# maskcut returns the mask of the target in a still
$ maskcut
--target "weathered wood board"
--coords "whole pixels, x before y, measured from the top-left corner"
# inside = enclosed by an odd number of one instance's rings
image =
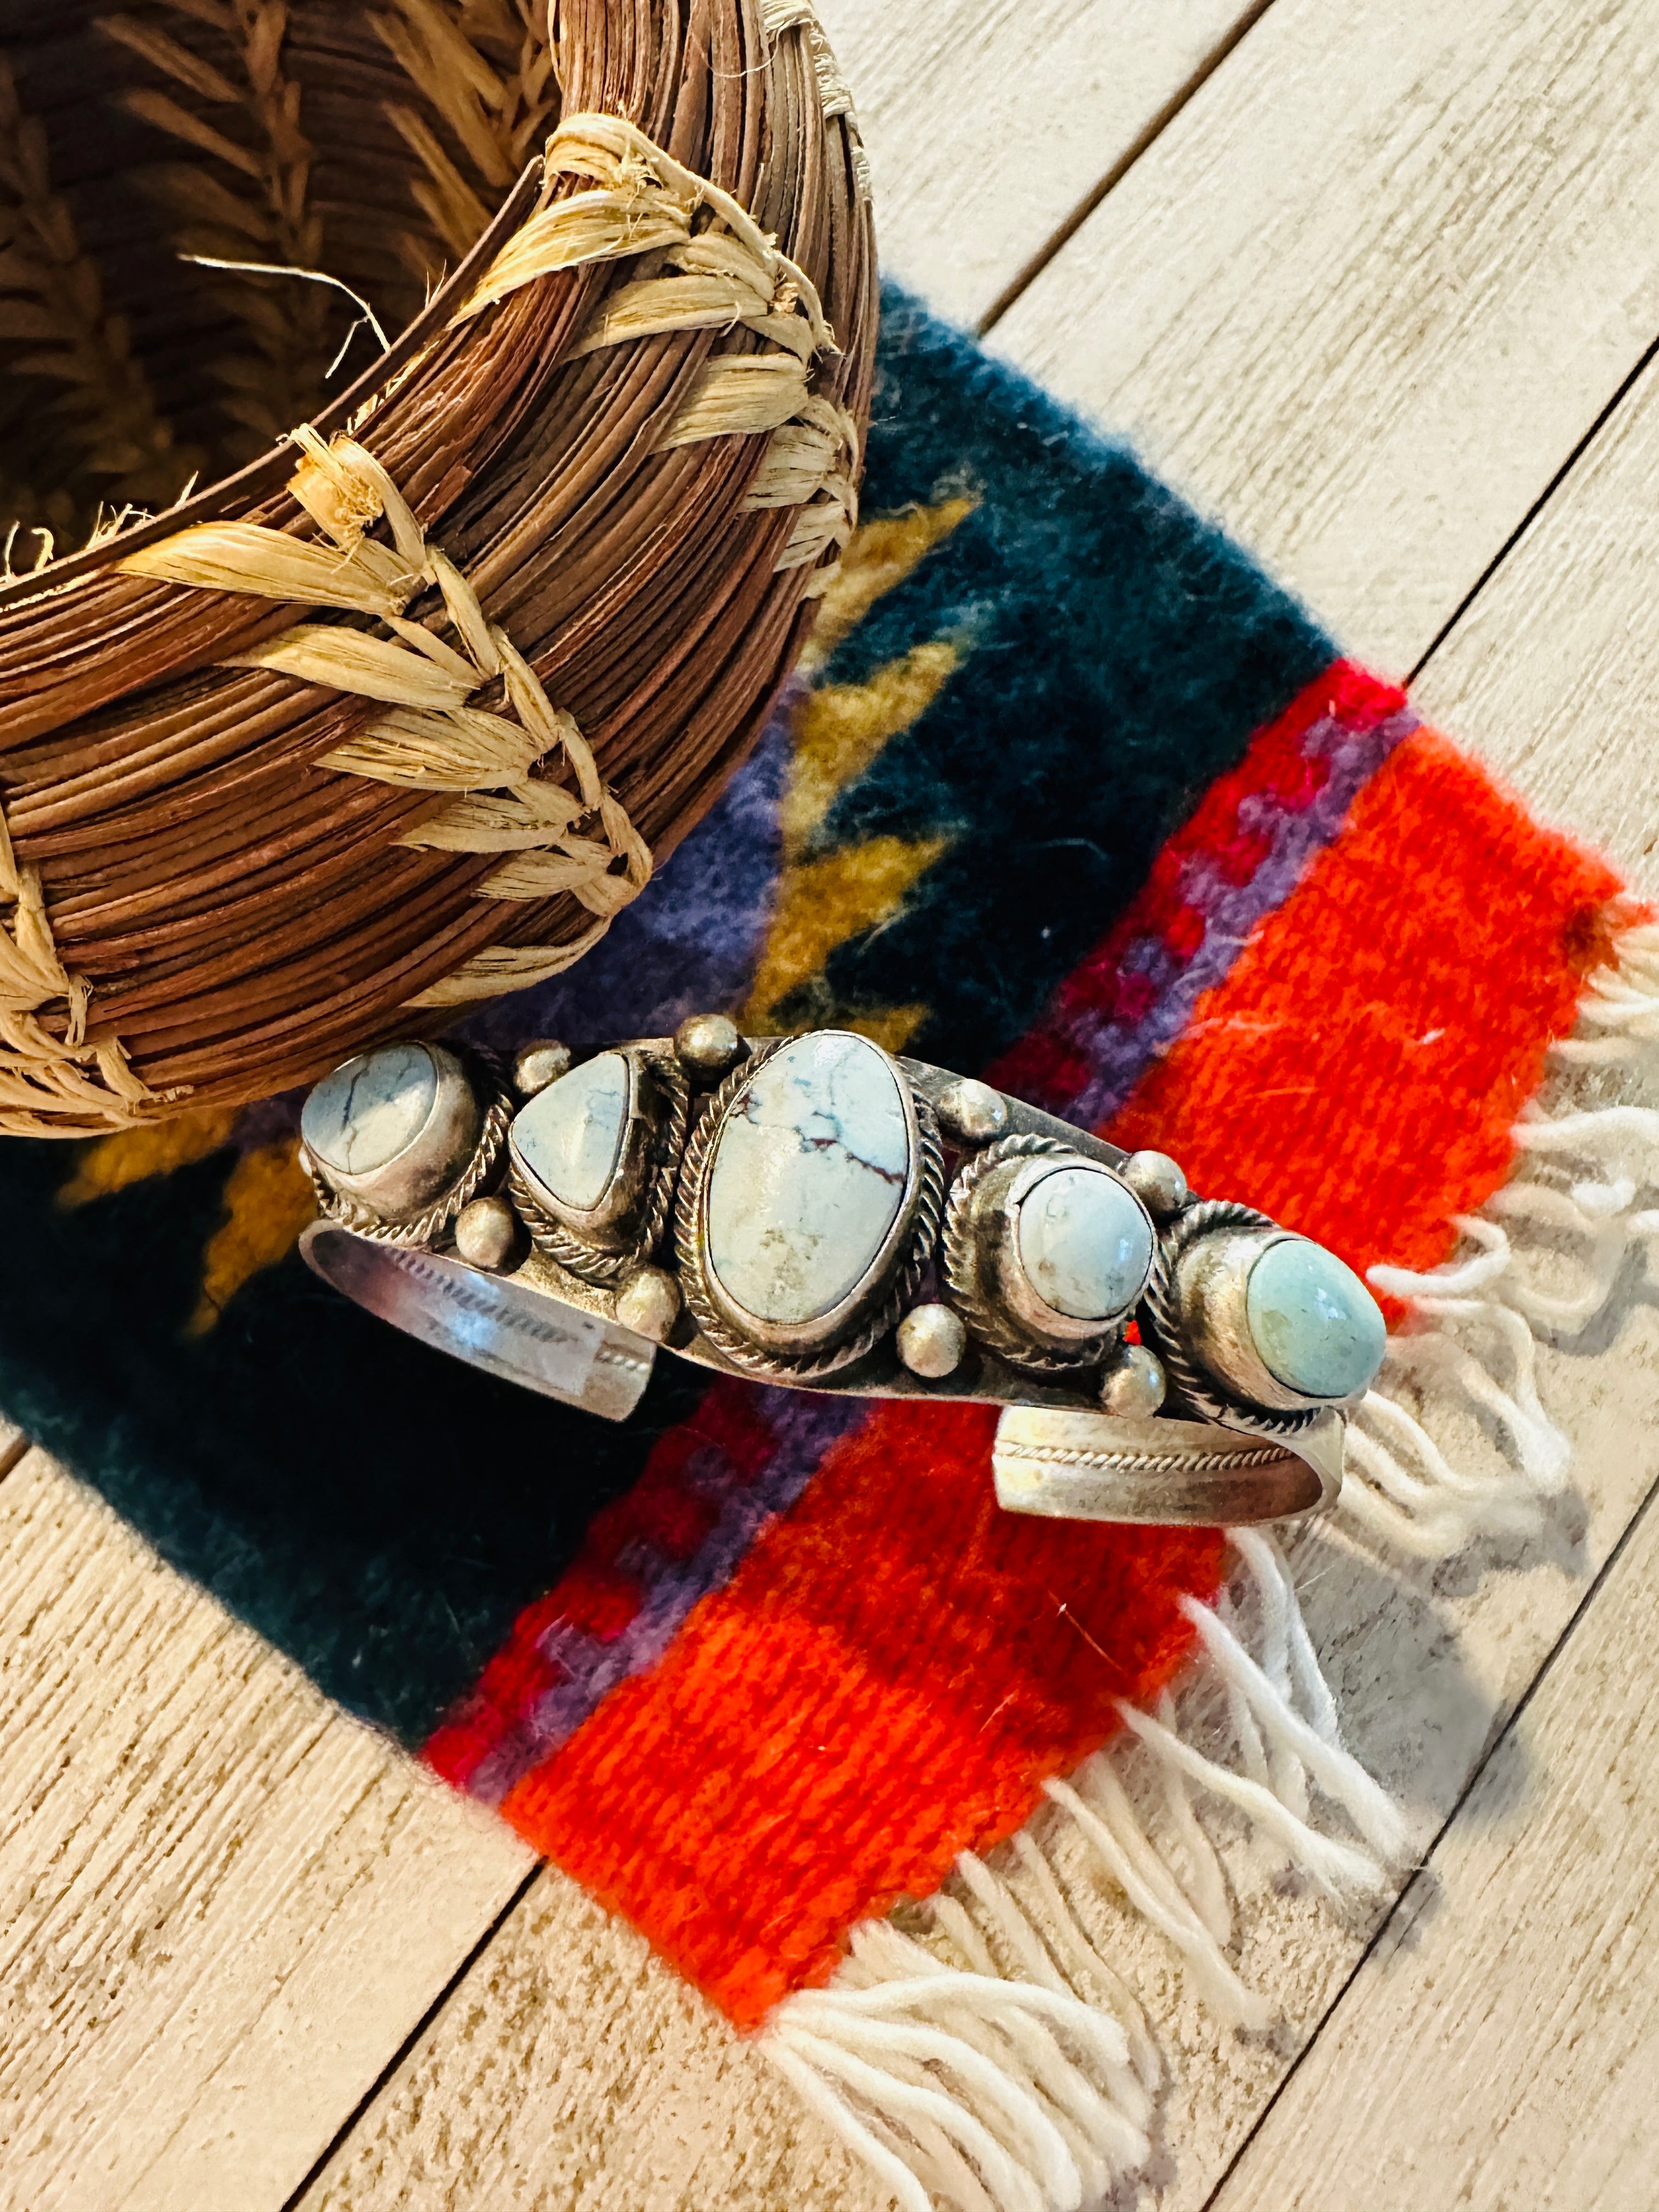
[[[1423,1878],[1402,1899],[1373,1958],[1343,1996],[1218,2201],[1218,2212],[1245,2212],[1246,2206],[1433,2206],[1624,2208],[1659,2195],[1659,2152],[1650,2103],[1632,2089],[1654,2063],[1644,2021],[1659,1996],[1643,1867],[1644,1821],[1652,1825],[1645,1714],[1653,1698],[1644,1622],[1659,1598],[1652,1514],[1588,1609],[1524,1718],[1484,1771]],[[1418,694],[1426,708],[1516,780],[1539,812],[1571,824],[1613,853],[1639,886],[1655,887],[1659,798],[1659,384],[1638,383],[1425,670]],[[1617,1391],[1628,1428],[1623,1449],[1595,1426],[1582,1479],[1630,1501],[1659,1468],[1653,1390],[1627,1371],[1632,1346],[1652,1342],[1654,1291],[1640,1284],[1613,1350],[1581,1361],[1582,1383],[1556,1382],[1559,1406]],[[1330,2122],[1341,2112],[1341,2157],[1333,2159]]]
[[[951,320],[975,326],[1261,5],[1250,0],[931,0],[931,5],[894,4],[894,0],[826,0],[818,12],[853,93],[873,174],[883,265]]]
[[[1644,374],[1425,670],[1416,691],[1421,707],[1516,784],[1537,813],[1602,845],[1639,891],[1659,893],[1659,363]]]
[[[1659,2179],[1659,1971],[1652,1936],[1659,1912],[1659,1660],[1651,1626],[1659,1593],[1659,1516],[1650,1510],[1524,1714],[1500,1742],[1442,1844],[1407,1892],[1347,1996],[1214,2201],[1215,2212],[1378,2212],[1378,2208],[1479,2207],[1480,2212],[1623,2212],[1653,2204]]]
[[[1412,668],[1659,330],[1659,13],[1646,5],[1583,7],[1578,1],[1278,0],[997,327],[992,343],[1139,448],[1301,592],[1349,650],[1392,675]]]
[[[889,2198],[745,2039],[656,1955],[632,1927],[602,1909],[568,1877],[548,1867],[295,2212],[504,2211],[532,2205],[570,2212],[884,2212]]]
[[[0,1480],[0,2203],[9,2212],[276,2212],[523,1881],[533,1861],[517,1838],[422,1774],[398,1749],[341,1714],[270,1646],[149,1553],[102,1503],[36,1450]]]

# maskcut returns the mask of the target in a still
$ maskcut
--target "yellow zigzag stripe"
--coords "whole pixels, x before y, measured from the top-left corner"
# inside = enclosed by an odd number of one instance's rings
[[[799,663],[802,673],[810,677],[823,667],[836,647],[855,628],[879,598],[904,580],[934,547],[950,535],[979,503],[972,497],[960,496],[895,516],[875,519],[862,524],[852,538],[823,595],[812,634]]]
[[[251,1152],[236,1163],[225,1189],[226,1220],[210,1240],[204,1252],[202,1294],[189,1325],[189,1334],[198,1336],[213,1328],[228,1301],[253,1275],[283,1258],[316,1211],[312,1183],[298,1166],[296,1140],[284,1139]]]
[[[741,1024],[753,1030],[769,1026],[778,1004],[817,974],[837,945],[892,917],[912,885],[946,847],[944,838],[910,842],[888,836],[808,861],[801,854],[841,791],[868,769],[890,739],[915,726],[960,663],[963,650],[951,641],[938,638],[878,668],[864,684],[828,685],[808,694],[795,711],[793,758],[780,816],[785,863],[775,892],[772,921]],[[812,676],[882,596],[899,585],[975,510],[975,500],[963,495],[860,526],[826,591],[800,667]],[[926,1006],[868,1011],[845,1022],[896,1053],[927,1014]]]
[[[739,1027],[752,1031],[764,1030],[774,1009],[796,988],[818,975],[831,951],[854,935],[892,917],[911,886],[946,847],[945,838],[909,842],[885,836],[821,858],[785,866],[777,890],[774,918],[747,1007],[739,1018]],[[910,1018],[903,1030],[906,1037],[928,1010],[921,1006],[892,1011]]]
[[[170,1172],[211,1153],[230,1139],[239,1109],[205,1109],[97,1139],[82,1150],[73,1173],[57,1194],[59,1204],[70,1208],[115,1193],[149,1176]]]
[[[926,643],[878,670],[865,685],[827,685],[802,700],[795,717],[793,760],[780,814],[785,856],[794,859],[825,817],[838,793],[871,764],[890,739],[915,725],[962,660],[956,645],[941,640]]]

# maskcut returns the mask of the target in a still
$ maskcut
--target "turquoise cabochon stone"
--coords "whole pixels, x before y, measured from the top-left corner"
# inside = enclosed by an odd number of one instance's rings
[[[1386,1346],[1386,1325],[1380,1310],[1360,1279],[1335,1255],[1310,1241],[1291,1237],[1269,1245],[1253,1266],[1246,1290],[1247,1320],[1252,1339],[1266,1367],[1281,1384],[1309,1397],[1333,1400],[1346,1397],[1369,1385],[1381,1364]]]
[[[515,1116],[511,1129],[511,1146],[522,1167],[549,1195],[571,1210],[587,1212],[600,1203],[618,1167],[628,1119],[631,1072],[623,1054],[610,1051],[583,1063],[538,1093]]]
[[[1020,1264],[1029,1281],[1050,1308],[1075,1319],[1110,1322],[1133,1305],[1146,1285],[1153,1252],[1150,1218],[1131,1194],[1115,1177],[1089,1166],[1060,1167],[1038,1182],[1018,1206],[1018,1245]]]
[[[802,1036],[773,1054],[732,1103],[717,1138],[708,1172],[706,1212],[708,1266],[729,1297],[744,1311],[769,1322],[797,1327],[824,1316],[853,1290],[879,1255],[902,1205],[910,1161],[910,1136],[896,1073],[880,1048],[852,1032],[825,1031]]]
[[[362,1176],[386,1167],[416,1139],[432,1114],[439,1085],[436,1063],[427,1046],[417,1042],[397,1042],[355,1057],[315,1085],[301,1110],[301,1138],[317,1164],[338,1174]]]

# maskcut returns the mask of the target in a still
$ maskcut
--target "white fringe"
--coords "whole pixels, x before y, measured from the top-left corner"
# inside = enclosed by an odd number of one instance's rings
[[[1391,1337],[1388,1372],[1459,1398],[1487,1418],[1503,1443],[1508,1465],[1480,1473],[1455,1469],[1410,1411],[1381,1387],[1370,1392],[1348,1433],[1347,1469],[1338,1513],[1351,1528],[1384,1547],[1431,1560],[1453,1556],[1477,1538],[1534,1536],[1565,1482],[1572,1448],[1545,1413],[1536,1390],[1534,1334],[1568,1334],[1590,1325],[1607,1305],[1630,1255],[1659,1237],[1659,1207],[1637,1208],[1638,1196],[1659,1171],[1659,1110],[1620,1099],[1548,1113],[1534,1103],[1514,1128],[1521,1163],[1516,1176],[1488,1201],[1484,1214],[1455,1220],[1473,1251],[1429,1273],[1379,1265],[1369,1272],[1375,1288],[1407,1302],[1425,1328]],[[1561,1060],[1609,1075],[1637,1068],[1659,1035],[1659,925],[1639,925],[1620,938],[1620,960],[1589,987],[1581,1005],[1581,1027],[1593,1030],[1551,1048]],[[1535,1230],[1550,1234],[1554,1254],[1565,1246],[1577,1282],[1569,1291],[1544,1287],[1529,1274],[1514,1237]]]
[[[1580,1036],[1557,1042],[1551,1049],[1565,1065],[1595,1066],[1629,1060],[1632,1045],[1659,1041],[1659,922],[1636,926],[1620,933],[1618,963],[1598,972],[1579,1004],[1577,1027],[1600,1032],[1589,1038]]]
[[[1097,1753],[1075,1776],[1045,1785],[1054,1810],[1043,1834],[1028,1824],[992,1862],[964,1852],[945,1886],[915,1910],[916,1935],[879,1919],[854,1931],[850,1958],[829,1988],[792,1996],[772,2015],[759,2045],[836,2134],[872,2166],[908,2212],[1077,2212],[1144,2164],[1162,2065],[1142,2010],[1069,1899],[1058,1862],[1062,1842],[1167,1942],[1199,1995],[1227,2021],[1256,2031],[1272,2025],[1273,2006],[1246,1986],[1227,1954],[1233,1921],[1224,1873],[1196,1808],[1206,1798],[1233,1808],[1326,1892],[1344,1898],[1377,1890],[1411,1850],[1404,1817],[1341,1744],[1334,1702],[1318,1667],[1285,1561],[1272,1539],[1259,1530],[1231,1531],[1239,1572],[1216,1609],[1186,1599],[1198,1650],[1178,1703],[1166,1692],[1154,1715],[1121,1701],[1127,1741],[1151,1778],[1142,1794],[1163,1816],[1158,1841],[1126,1783],[1122,1750]],[[1310,1809],[1316,1794],[1352,1833],[1331,1834]],[[1201,1722],[1215,1705],[1228,1714],[1222,1742]]]
[[[1141,2007],[1097,1942],[1060,1869],[1079,1862],[1167,1943],[1197,1995],[1237,2028],[1265,2029],[1274,2012],[1238,1975],[1228,1879],[1198,1807],[1223,1806],[1339,1903],[1389,1887],[1413,1855],[1404,1814],[1346,1750],[1283,1554],[1261,1529],[1229,1531],[1237,1570],[1214,1607],[1182,1601],[1196,1635],[1194,1665],[1152,1713],[1120,1700],[1124,1738],[1046,1790],[1050,1808],[988,1861],[965,1852],[941,1890],[911,1911],[915,1934],[880,1919],[854,1930],[850,1956],[829,1987],[790,1996],[771,2015],[758,2046],[909,2212],[1079,2212],[1143,2165],[1164,2066]],[[1636,1209],[1659,1138],[1659,1110],[1616,1100],[1549,1115],[1529,1108],[1515,1130],[1523,1170],[1480,1216],[1457,1221],[1469,1251],[1428,1274],[1376,1267],[1375,1286],[1408,1303],[1423,1328],[1390,1340],[1389,1370],[1469,1406],[1502,1442],[1505,1465],[1478,1473],[1455,1468],[1407,1407],[1382,1389],[1370,1392],[1351,1428],[1340,1514],[1364,1539],[1421,1559],[1449,1557],[1479,1535],[1533,1534],[1566,1481],[1571,1449],[1539,1401],[1534,1334],[1582,1329],[1605,1307],[1630,1254],[1659,1234],[1659,1208]],[[1659,924],[1626,932],[1620,963],[1586,993],[1581,1036],[1553,1049],[1599,1083],[1659,1037]],[[1537,1227],[1567,1244],[1580,1279],[1571,1291],[1546,1288],[1523,1270],[1510,1232]]]

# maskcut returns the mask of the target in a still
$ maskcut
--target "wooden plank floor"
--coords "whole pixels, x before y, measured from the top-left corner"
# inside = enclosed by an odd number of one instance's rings
[[[1659,1584],[1659,1517],[1646,1511],[1519,1721],[1504,1735],[1341,2002],[1213,2202],[1218,2212],[1376,2212],[1379,2206],[1516,2208],[1538,2212],[1652,2205],[1659,2169],[1659,2108],[1652,2094],[1659,2055],[1650,1950],[1659,1897],[1659,1710],[1653,1666],[1632,1662],[1650,1647],[1654,1590]]]
[[[282,2204],[376,2078],[387,2057],[517,1892],[532,1862],[517,1838],[428,1778],[383,1739],[342,1715],[270,1645],[155,1558],[101,1502],[32,1451],[0,1483],[0,2198],[20,2212],[186,2212]]]
[[[1652,886],[1659,793],[1659,389],[1641,368],[1659,332],[1659,0],[1271,0],[823,1],[823,14],[861,103],[890,265],[957,320],[993,320],[992,343],[1118,431],[1279,568],[1352,648],[1390,672],[1417,667],[1426,709]],[[584,2212],[872,2212],[885,2200],[711,2013],[621,1929],[499,1831],[434,1791],[34,1453],[0,1479],[0,2208],[308,2208],[580,2206]],[[1546,1402],[1579,1437],[1578,1512],[1528,1559],[1480,1572],[1382,1574],[1317,1533],[1302,1541],[1310,1618],[1359,1751],[1407,1798],[1432,1857],[1376,1941],[1238,1865],[1252,1904],[1244,1971],[1300,2019],[1296,2041],[1227,2038],[1183,2015],[1159,2022],[1179,2075],[1145,2203],[1434,2212],[1450,2203],[1626,2212],[1659,2201],[1659,2149],[1641,2087],[1659,1970],[1641,1943],[1655,1827],[1650,1711],[1659,1666],[1640,1630],[1659,1570],[1643,1506],[1659,1476],[1659,1310],[1638,1291],[1607,1341],[1545,1352]]]
[[[992,343],[1086,411],[1133,438],[1152,463],[1237,532],[1363,659],[1393,674],[1414,666],[1659,331],[1659,122],[1654,112],[1659,13],[1644,1],[1589,7],[1577,0],[1277,0],[998,325]]]

